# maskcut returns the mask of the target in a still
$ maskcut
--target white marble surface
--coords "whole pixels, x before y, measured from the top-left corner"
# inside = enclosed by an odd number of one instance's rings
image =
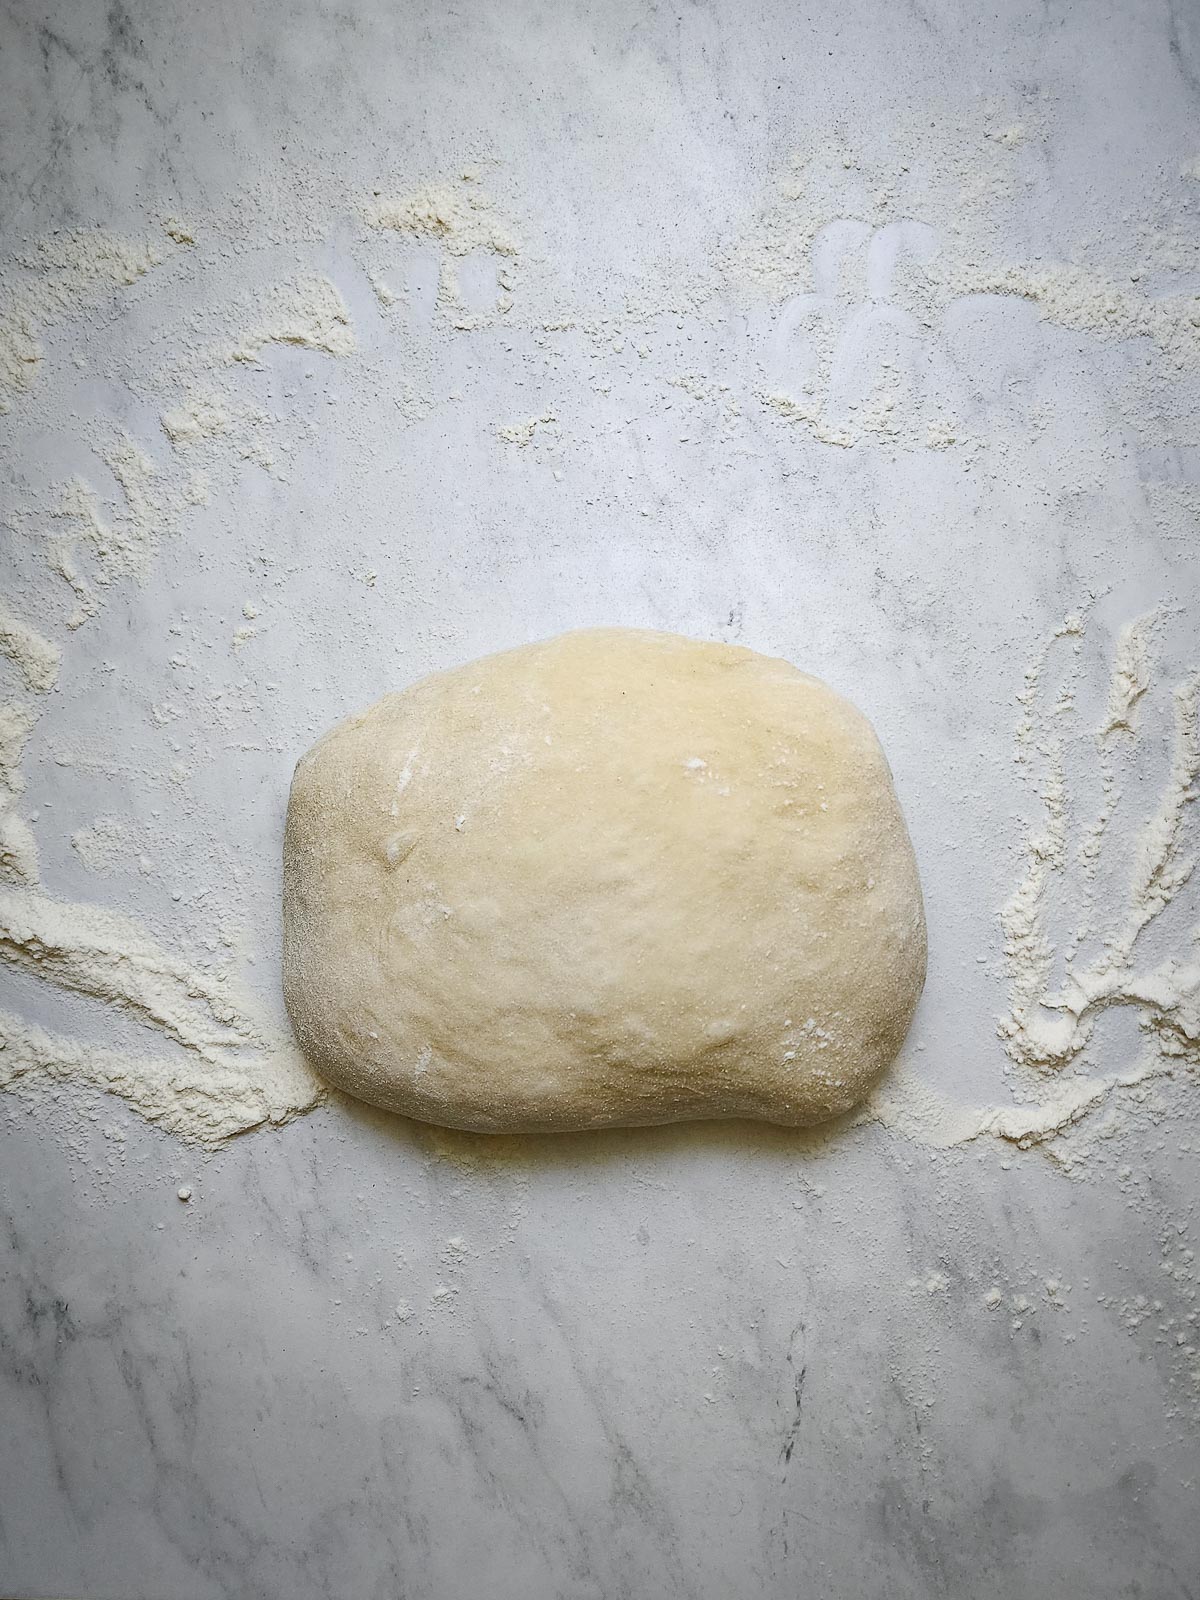
[[[190,959],[206,961],[230,927],[243,977],[277,1015],[277,844],[292,762],[319,728],[423,670],[585,622],[618,621],[744,641],[826,676],[873,716],[891,757],[928,890],[931,975],[904,1062],[955,1105],[1006,1104],[1013,1088],[995,1023],[1009,1003],[996,913],[1019,879],[1024,825],[1037,808],[1011,753],[1023,674],[1067,611],[1086,615],[1078,693],[1083,729],[1101,714],[1116,630],[1164,604],[1160,670],[1146,699],[1140,774],[1149,810],[1168,759],[1169,686],[1196,664],[1197,371],[1194,354],[1108,333],[1076,303],[1045,321],[1029,298],[948,290],[922,321],[906,290],[951,257],[954,229],[991,261],[1038,270],[1063,262],[1153,300],[1197,292],[1200,12],[1186,0],[1028,5],[651,3],[436,5],[266,0],[239,7],[53,3],[0,16],[0,239],[8,256],[58,227],[103,225],[137,238],[179,217],[196,238],[130,289],[46,332],[37,387],[0,420],[6,593],[64,649],[62,676],[29,741],[26,795],[50,894],[125,910]],[[0,1593],[13,1596],[598,1600],[1084,1596],[1182,1600],[1198,1592],[1200,1444],[1195,1366],[1197,1143],[1176,1098],[1120,1105],[1104,1152],[1074,1169],[994,1141],[945,1150],[873,1123],[816,1143],[768,1129],[711,1126],[504,1144],[443,1135],[340,1102],[202,1157],[110,1101],[0,1102]],[[326,274],[346,300],[360,349],[346,358],[277,346],[212,381],[263,413],[276,464],[216,465],[209,504],[189,511],[142,582],[114,584],[99,617],[68,631],[69,591],[46,567],[47,495],[74,472],[111,497],[96,442],[116,421],[172,471],[159,419],[189,316],[215,338],[230,300],[300,271]],[[364,228],[360,204],[470,167],[520,241],[510,311],[494,315],[506,262],[484,247],[455,259],[463,302],[484,324],[460,329],[435,306],[442,250]],[[1,969],[5,1007],[86,1040],[135,1042],[138,1030],[100,1005]],[[109,815],[133,844],[97,871],[69,839]],[[1118,1070],[1135,1052],[1133,1022],[1116,1017],[1095,1038],[1092,1069]],[[790,422],[763,395],[798,395],[817,352],[818,425]],[[771,229],[797,151],[825,174]],[[795,283],[746,286],[746,264],[783,259],[799,237]],[[1094,741],[1070,744],[1071,781],[1095,793]],[[891,424],[875,404],[891,360],[905,385]],[[523,447],[496,429],[550,414]],[[248,602],[257,632],[232,650]],[[371,270],[403,295],[383,307]]]

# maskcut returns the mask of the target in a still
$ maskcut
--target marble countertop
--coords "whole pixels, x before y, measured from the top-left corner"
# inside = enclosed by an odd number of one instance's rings
[[[198,972],[240,985],[280,1030],[277,850],[292,763],[324,726],[428,670],[573,626],[609,621],[748,643],[824,676],[872,716],[888,753],[922,868],[930,930],[930,979],[896,1075],[863,1120],[820,1137],[723,1124],[531,1140],[491,1140],[415,1126],[339,1099],[206,1152],[77,1080],[80,1053],[174,1048],[161,1028],[0,933],[0,1008],[74,1046],[0,1096],[0,1594],[102,1600],[213,1600],[226,1596],[526,1600],[1187,1598],[1200,1574],[1200,1293],[1195,1040],[1177,992],[1197,919],[1192,751],[1200,499],[1200,12],[1179,0],[1151,4],[591,3],[264,0],[235,7],[53,1],[0,18],[0,584],[8,611],[62,653],[43,673],[10,630],[0,692],[29,723],[12,802],[40,865],[10,872],[8,908],[63,903],[67,944],[100,906]],[[1022,1056],[1038,989],[1171,877],[1139,990],[1096,1005],[1091,1036],[1037,1071]],[[1044,888],[1045,950],[1015,947],[1000,910],[1032,880]],[[1175,827],[1156,883],[1144,884],[1146,816]],[[1044,1108],[1065,1084],[1100,1087],[1055,1124]],[[1002,1117],[1036,1101],[1027,1137]],[[1123,691],[1127,724],[1097,737]]]

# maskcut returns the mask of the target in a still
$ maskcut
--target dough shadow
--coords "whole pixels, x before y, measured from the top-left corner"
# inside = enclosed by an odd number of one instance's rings
[[[631,1157],[668,1157],[700,1152],[756,1153],[765,1156],[817,1156],[863,1124],[862,1106],[816,1126],[792,1128],[748,1119],[697,1119],[685,1122],[565,1132],[519,1134],[475,1132],[426,1123],[375,1107],[331,1087],[326,1102],[358,1128],[413,1150],[473,1170],[539,1170],[595,1168],[613,1165]]]

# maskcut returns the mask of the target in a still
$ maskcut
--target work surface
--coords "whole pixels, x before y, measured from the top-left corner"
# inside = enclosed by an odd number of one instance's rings
[[[58,4],[0,19],[0,434],[3,535],[0,1106],[0,1593],[130,1600],[231,1596],[519,1600],[1185,1598],[1197,1590],[1200,1417],[1195,846],[1200,316],[1200,15],[1193,4],[838,4],[320,5]],[[292,764],[322,728],[429,669],[594,622],[656,627],[784,655],[861,705],[887,749],[922,871],[930,933],[929,981],[901,1062],[858,1120],[820,1136],[719,1124],[529,1140],[448,1135],[321,1094],[289,1043],[279,992],[278,850]]]

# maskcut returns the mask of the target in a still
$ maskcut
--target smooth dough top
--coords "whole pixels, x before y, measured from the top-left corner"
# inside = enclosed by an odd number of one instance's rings
[[[284,850],[284,991],[299,1044],[326,1079],[363,1099],[426,1121],[475,1130],[573,1129],[741,1116],[798,1126],[844,1112],[863,1096],[903,1043],[925,977],[925,926],[917,868],[884,755],[867,719],[821,681],[747,649],[647,631],[602,628],[563,635],[434,675],[342,722],[299,762],[292,785]]]

